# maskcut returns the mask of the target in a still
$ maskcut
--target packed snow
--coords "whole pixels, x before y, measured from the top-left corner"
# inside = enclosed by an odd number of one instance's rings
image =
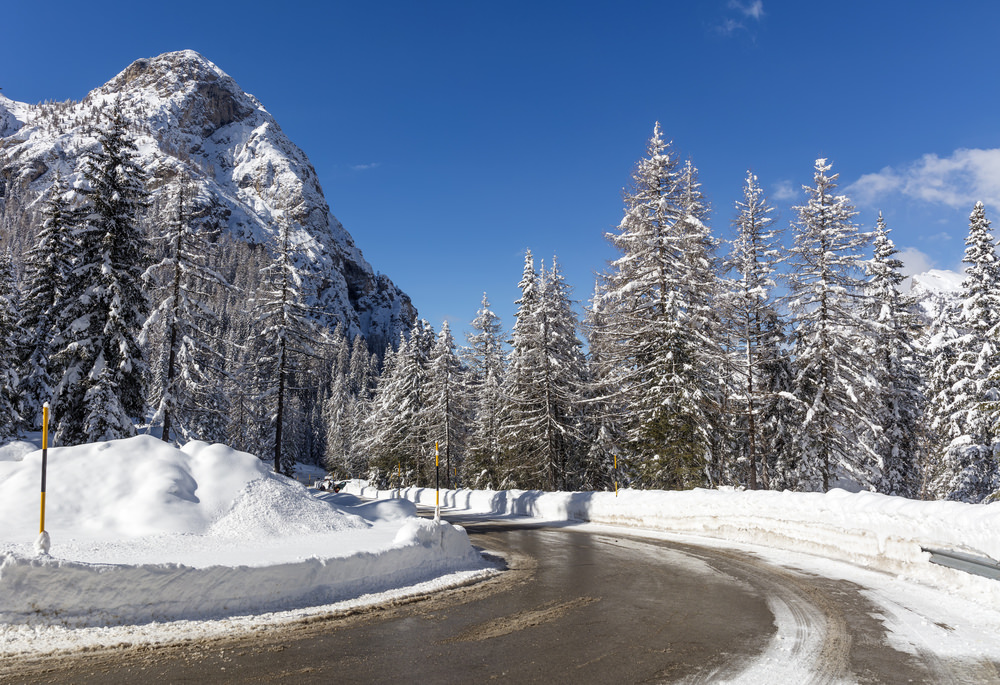
[[[99,633],[109,626],[198,621],[216,622],[223,630],[239,617],[281,611],[307,610],[382,592],[412,592],[412,585],[468,582],[469,577],[493,572],[459,527],[417,518],[415,505],[408,502],[364,503],[349,494],[318,493],[293,480],[273,474],[257,457],[224,446],[193,442],[179,449],[148,435],[135,438],[48,450],[45,527],[51,538],[50,554],[38,554],[33,546],[39,535],[41,451],[22,441],[0,448],[0,605],[0,654],[104,643]]]

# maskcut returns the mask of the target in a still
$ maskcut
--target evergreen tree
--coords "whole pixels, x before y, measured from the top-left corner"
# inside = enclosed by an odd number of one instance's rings
[[[625,418],[629,412],[622,393],[618,392],[618,380],[620,376],[608,349],[609,341],[598,333],[607,328],[607,313],[602,307],[602,293],[598,281],[584,323],[588,343],[587,382],[585,392],[586,419],[584,439],[587,451],[583,458],[582,470],[580,478],[581,487],[585,489],[610,489],[617,482],[623,485],[630,483],[634,476],[625,463],[622,447],[627,444]]]
[[[579,470],[581,439],[581,413],[584,375],[584,357],[576,331],[578,327],[567,287],[554,260],[552,270],[547,273],[543,267],[540,276],[535,273],[532,254],[528,251],[520,287],[522,291],[513,332],[511,358],[505,388],[508,398],[506,436],[505,440],[514,457],[512,461],[512,478],[519,487],[546,487],[551,490],[566,489]]]
[[[73,263],[74,247],[72,232],[80,219],[71,199],[68,188],[57,169],[53,183],[46,196],[42,209],[42,221],[35,244],[26,254],[24,260],[24,283],[19,326],[24,335],[19,357],[20,377],[19,391],[23,415],[28,426],[33,430],[41,430],[43,403],[51,401],[59,370],[53,361],[58,307],[67,299],[66,282]]]
[[[292,436],[285,434],[296,425],[298,417],[290,400],[297,387],[295,381],[299,373],[305,371],[305,359],[316,356],[314,341],[321,339],[321,334],[305,301],[312,276],[296,262],[297,248],[292,239],[290,222],[283,216],[279,221],[279,229],[272,261],[263,271],[265,281],[255,299],[256,363],[255,373],[259,387],[256,403],[261,407],[272,432],[268,439],[272,453],[275,473],[291,474],[295,459]]]
[[[745,484],[755,490],[763,479],[758,473],[762,455],[770,454],[773,438],[761,421],[764,409],[774,401],[774,378],[768,374],[779,369],[775,363],[782,342],[780,332],[776,341],[773,323],[777,322],[778,314],[773,292],[776,286],[774,278],[781,259],[777,232],[773,227],[772,208],[764,195],[756,177],[748,171],[742,200],[736,203],[738,215],[734,222],[737,232],[726,267],[733,275],[727,300],[732,329],[732,353],[736,356],[734,367],[738,382],[734,400],[738,406],[740,442],[747,464]]]
[[[446,473],[444,484],[451,489],[453,476],[464,460],[467,441],[469,418],[469,395],[465,369],[456,353],[455,344],[446,320],[430,353],[427,371],[426,411],[429,439],[437,443]]]
[[[957,434],[948,447],[942,463],[943,468],[932,487],[939,497],[978,503],[1000,489],[1000,476],[995,455],[998,441],[995,412],[1000,402],[1000,355],[996,342],[1000,333],[1000,265],[983,204],[978,202],[971,213],[964,262],[968,265],[963,283],[963,298],[961,314],[962,335],[954,341],[955,349],[954,361],[946,376],[954,380],[949,393],[950,402],[946,410]]]
[[[147,271],[147,279],[157,284],[154,298],[158,303],[146,323],[145,330],[157,330],[161,351],[161,358],[153,393],[155,412],[150,424],[162,423],[162,440],[169,441],[172,435],[184,438],[212,441],[224,439],[224,418],[228,412],[225,395],[221,392],[224,361],[220,352],[220,322],[210,303],[213,291],[232,287],[212,265],[218,233],[190,220],[192,212],[188,205],[197,202],[197,197],[191,198],[190,184],[182,178],[177,199],[177,214],[161,237],[167,254]]]
[[[67,280],[65,305],[59,309],[57,356],[63,374],[56,388],[53,415],[56,425],[55,440],[65,445],[127,437],[135,433],[134,423],[144,414],[144,384],[147,368],[138,339],[148,311],[148,301],[141,282],[147,261],[147,246],[138,222],[147,203],[144,171],[136,164],[137,149],[127,127],[119,102],[115,102],[109,128],[99,134],[99,147],[85,159],[83,174],[89,186],[80,190],[86,200],[84,215],[75,232],[77,258]]]
[[[873,425],[868,410],[859,402],[872,385],[865,353],[867,330],[858,302],[863,297],[865,284],[860,275],[860,263],[871,236],[859,232],[853,221],[856,212],[846,196],[835,195],[837,175],[827,176],[831,166],[822,158],[815,163],[814,187],[804,186],[810,197],[806,205],[793,208],[799,215],[794,225],[794,246],[791,250],[792,272],[789,277],[796,372],[794,393],[798,401],[801,428],[798,439],[801,452],[800,487],[828,491],[842,474],[864,487],[873,489],[881,477],[876,464],[876,455],[860,438],[862,432]]]
[[[17,406],[18,378],[14,362],[16,343],[22,336],[22,332],[18,325],[17,311],[18,307],[18,293],[14,285],[12,262],[10,252],[5,250],[0,256],[0,441],[15,437],[21,426],[21,418]]]
[[[870,355],[873,364],[874,386],[870,401],[874,411],[874,422],[878,429],[873,435],[873,444],[883,479],[877,485],[880,492],[908,497],[916,496],[920,482],[918,445],[919,429],[924,401],[919,374],[918,361],[913,339],[914,322],[907,310],[909,304],[898,289],[904,278],[900,271],[904,264],[894,256],[899,253],[889,235],[889,231],[880,212],[877,222],[874,241],[874,256],[869,265],[868,302],[868,320],[873,326]]]
[[[633,415],[628,431],[630,450],[637,455],[640,481],[658,487],[685,488],[706,484],[707,471],[718,446],[714,434],[719,427],[718,376],[721,355],[711,303],[718,290],[713,253],[714,243],[703,220],[706,216],[693,167],[680,168],[657,124],[647,147],[647,157],[639,161],[633,176],[633,187],[626,197],[625,215],[616,233],[607,236],[622,255],[612,263],[603,285],[601,307],[608,312],[606,326],[595,334],[606,338],[609,360],[621,370],[620,386]]]
[[[492,310],[485,292],[480,307],[472,324],[472,331],[468,336],[467,364],[470,369],[473,419],[469,439],[468,454],[464,467],[465,479],[470,487],[482,489],[498,488],[503,479],[501,421],[503,406],[502,384],[506,365],[501,321]]]
[[[428,444],[426,414],[426,389],[428,342],[433,341],[433,331],[425,321],[416,324],[408,340],[401,335],[399,347],[394,354],[388,356],[376,389],[366,427],[367,436],[365,446],[370,456],[371,478],[384,484],[390,480],[390,474],[401,473],[405,483],[421,486],[430,484],[431,461],[433,457],[433,441]]]

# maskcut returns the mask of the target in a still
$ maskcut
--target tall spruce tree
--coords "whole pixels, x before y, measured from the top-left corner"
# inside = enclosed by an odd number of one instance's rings
[[[471,487],[487,489],[498,488],[503,479],[502,457],[501,418],[504,405],[502,387],[506,366],[506,357],[503,347],[503,327],[500,319],[492,310],[485,292],[477,315],[471,325],[472,330],[467,337],[466,363],[470,371],[471,401],[473,418],[469,436],[467,458],[464,465],[465,482]]]
[[[568,289],[555,261],[547,273],[543,266],[540,274],[535,274],[532,254],[526,253],[524,273],[520,284],[522,291],[513,332],[511,358],[505,387],[508,399],[506,441],[512,452],[512,476],[519,487],[547,488],[551,490],[565,490],[578,474],[582,447],[581,414],[585,363]]]
[[[470,418],[470,400],[466,369],[458,356],[448,322],[445,321],[430,354],[427,367],[426,412],[429,439],[437,443],[445,470],[444,484],[451,489],[454,476],[465,458]]]
[[[868,332],[860,304],[865,285],[860,266],[871,235],[860,232],[853,220],[857,214],[847,197],[835,194],[837,175],[827,175],[831,167],[824,158],[815,162],[814,186],[803,186],[809,196],[807,204],[794,208],[799,217],[794,224],[794,246],[790,249],[792,269],[789,279],[796,372],[794,393],[798,401],[801,429],[797,440],[801,449],[800,488],[827,491],[843,476],[866,488],[874,488],[881,478],[876,462],[877,455],[861,439],[862,432],[873,425],[869,410],[861,401],[873,384],[865,352]]]
[[[75,248],[72,233],[80,218],[67,185],[58,171],[44,201],[41,226],[34,245],[25,255],[22,304],[19,324],[24,336],[19,352],[20,383],[19,388],[22,410],[26,424],[31,430],[41,430],[43,404],[52,400],[55,385],[58,381],[59,370],[53,360],[56,351],[54,341],[57,333],[58,307],[66,301],[68,275],[73,263]]]
[[[222,385],[225,363],[221,353],[221,324],[210,302],[214,292],[232,287],[213,266],[218,232],[192,220],[199,201],[187,179],[182,177],[179,185],[175,218],[159,238],[166,253],[160,261],[146,271],[147,280],[155,285],[154,298],[157,303],[145,325],[146,332],[154,331],[160,352],[152,398],[155,412],[150,424],[161,423],[163,441],[171,441],[171,436],[212,441],[223,440],[228,407]]]
[[[370,455],[371,478],[384,484],[397,479],[391,477],[399,473],[405,483],[423,486],[430,485],[433,462],[433,441],[428,439],[426,406],[428,356],[433,339],[433,330],[426,321],[418,321],[411,332],[409,339],[402,335],[396,353],[387,356],[382,375],[379,379],[366,425],[365,447]]]
[[[0,256],[0,440],[8,439],[16,435],[21,427],[21,418],[18,408],[18,399],[17,395],[18,377],[15,365],[17,341],[23,337],[23,333],[18,324],[18,293],[14,283],[12,259],[9,251],[4,251]]]
[[[948,393],[946,411],[956,435],[948,446],[942,461],[942,468],[931,487],[938,497],[978,503],[1000,489],[1000,476],[995,455],[997,450],[998,436],[995,413],[1000,401],[1000,349],[997,342],[1000,331],[1000,268],[995,245],[983,204],[979,201],[972,211],[963,262],[967,264],[960,318],[962,329],[960,337],[954,340],[954,354],[952,366],[946,376],[953,381]]]
[[[314,345],[323,338],[306,300],[313,276],[296,261],[300,250],[293,239],[290,220],[283,216],[279,220],[279,229],[274,247],[273,260],[262,272],[265,280],[254,301],[256,319],[254,323],[257,362],[254,371],[258,393],[256,403],[262,408],[271,432],[267,439],[272,452],[275,473],[291,474],[296,454],[289,432],[296,428],[298,418],[292,398],[297,379],[306,371],[305,359],[317,356]]]
[[[875,431],[870,435],[883,478],[876,484],[879,492],[906,497],[915,497],[920,485],[919,464],[919,447],[920,421],[923,415],[924,398],[914,342],[916,323],[909,309],[910,303],[900,292],[903,263],[895,257],[899,252],[889,236],[889,230],[880,212],[875,226],[874,255],[868,266],[868,320],[872,327],[870,354],[875,385],[868,400],[872,406]]]
[[[877,430],[872,433],[873,445],[881,472],[881,481],[876,484],[879,491],[887,494],[914,497],[919,489],[919,426],[923,414],[924,398],[914,342],[915,320],[908,310],[910,304],[900,292],[902,262],[894,256],[899,253],[890,237],[885,221],[880,213],[876,225],[873,260],[869,263],[868,297],[868,320],[874,329],[869,344],[875,386],[869,398],[874,413],[873,417]]]
[[[719,426],[718,379],[720,351],[710,304],[718,289],[712,252],[713,242],[704,221],[706,209],[698,191],[693,167],[680,168],[657,123],[647,147],[647,156],[638,163],[633,174],[633,186],[625,198],[625,214],[616,232],[607,236],[620,253],[602,283],[601,306],[608,312],[605,327],[595,334],[605,337],[610,360],[622,371],[619,386],[633,412],[628,431],[630,450],[637,456],[637,472],[642,483],[656,487],[685,488],[706,484],[717,445],[714,433]]]
[[[782,339],[774,324],[778,318],[777,305],[773,294],[776,287],[775,276],[781,257],[778,231],[774,229],[773,209],[764,195],[756,176],[748,172],[744,187],[743,199],[736,202],[738,214],[734,222],[736,234],[726,266],[733,275],[726,300],[731,327],[733,365],[737,382],[733,399],[736,404],[737,432],[741,438],[736,444],[747,464],[745,486],[756,490],[765,478],[759,471],[766,462],[760,457],[772,453],[774,436],[768,429],[775,426],[763,420],[768,406],[775,402],[775,379],[770,375],[781,368],[777,363]]]
[[[148,260],[147,245],[139,223],[147,203],[144,171],[136,161],[138,153],[119,102],[114,103],[108,128],[98,134],[99,147],[88,154],[82,171],[88,185],[80,190],[86,201],[84,216],[74,232],[77,258],[67,278],[65,306],[60,307],[56,356],[63,373],[56,388],[53,415],[56,426],[55,440],[65,445],[127,437],[135,434],[135,423],[144,413],[144,384],[147,368],[138,339],[149,308],[142,279]]]

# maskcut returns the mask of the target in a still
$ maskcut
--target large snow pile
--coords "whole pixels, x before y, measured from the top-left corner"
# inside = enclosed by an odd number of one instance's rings
[[[963,552],[995,562],[1000,558],[1000,504],[971,504],[941,501],[925,502],[867,492],[851,493],[841,490],[819,493],[695,489],[681,492],[623,490],[618,493],[604,492],[481,491],[441,491],[441,502],[448,508],[500,515],[529,515],[549,521],[579,521],[620,525],[755,544],[844,561],[953,592],[1000,609],[1000,582],[932,563],[927,548]],[[379,491],[353,480],[346,490],[370,498],[400,498],[427,505],[434,505],[435,490],[417,488]]]
[[[346,497],[316,496],[299,483],[272,473],[255,457],[224,446],[193,442],[180,450],[147,435],[131,439],[49,450],[45,526],[52,539],[51,555],[37,555],[32,546],[38,534],[41,453],[20,442],[0,451],[0,624],[25,625],[101,626],[181,619],[207,619],[328,604],[361,595],[424,582],[447,573],[485,567],[462,528],[415,518],[416,507],[409,503],[376,509]]]

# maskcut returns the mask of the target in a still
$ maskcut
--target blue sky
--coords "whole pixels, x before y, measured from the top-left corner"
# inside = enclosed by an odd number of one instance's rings
[[[589,299],[596,273],[615,255],[603,236],[622,218],[621,193],[657,119],[679,152],[699,168],[717,236],[727,237],[746,170],[753,169],[779,209],[781,225],[788,226],[817,157],[827,157],[860,211],[858,222],[870,227],[881,208],[911,269],[959,268],[969,212],[977,198],[985,202],[989,219],[1000,219],[1000,55],[995,46],[1000,3],[730,1],[590,2],[259,2],[81,3],[52,0],[5,7],[0,86],[7,97],[26,102],[80,98],[139,58],[190,48],[210,59],[258,98],[313,162],[334,214],[343,222],[373,266],[395,280],[436,328],[447,317],[456,329],[466,328],[485,290],[509,328],[526,247],[547,261],[556,254],[579,300]]]

